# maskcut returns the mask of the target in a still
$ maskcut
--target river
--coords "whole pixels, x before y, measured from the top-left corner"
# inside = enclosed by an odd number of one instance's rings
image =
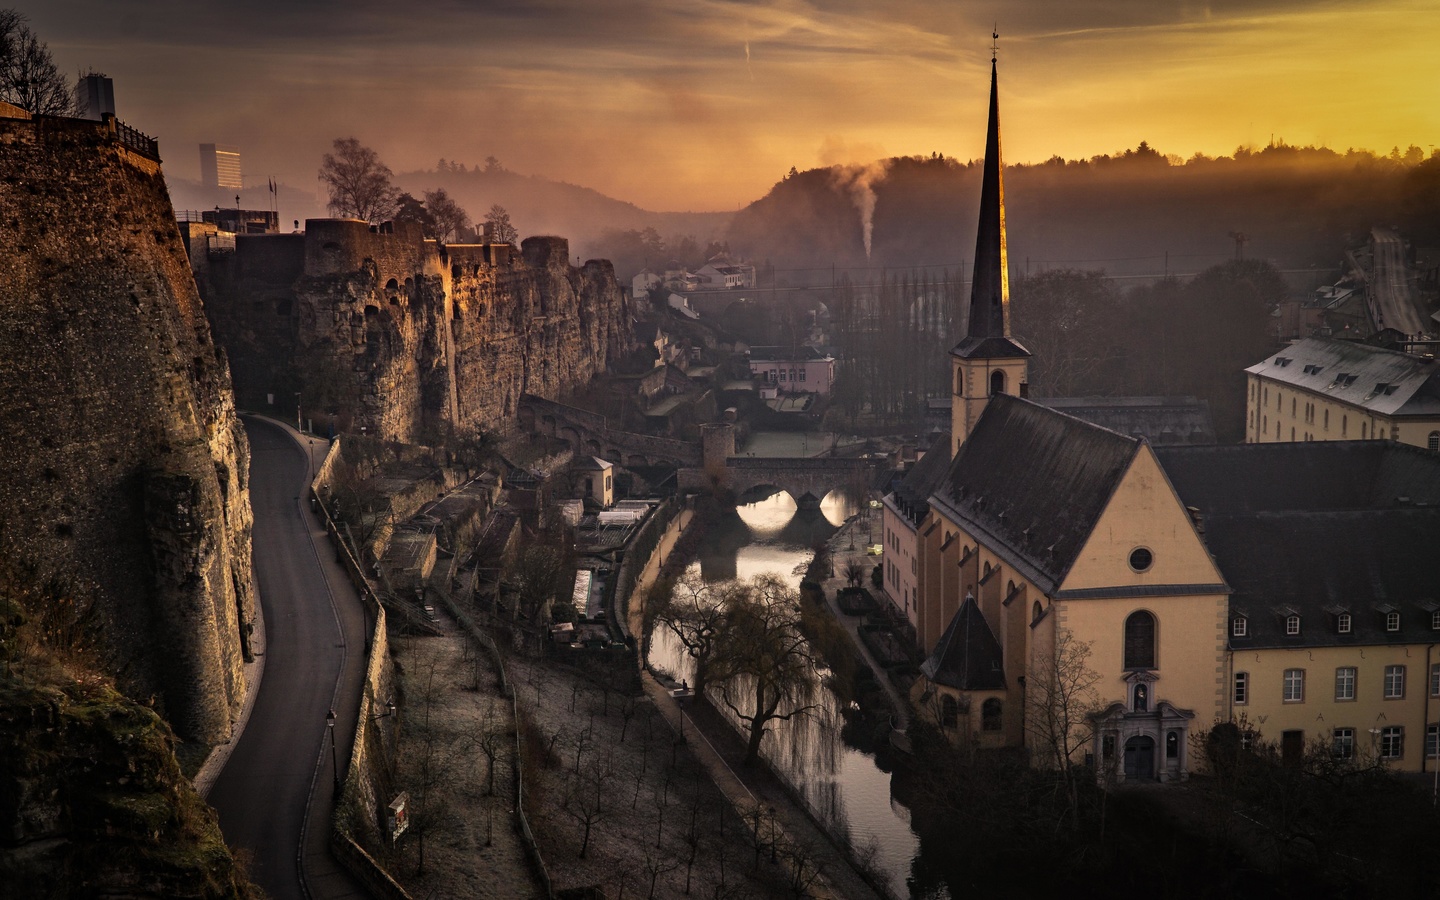
[[[762,744],[762,757],[805,798],[812,814],[833,833],[847,840],[858,858],[871,857],[875,870],[883,874],[893,897],[908,897],[907,878],[920,843],[909,827],[909,811],[891,796],[890,775],[877,767],[873,756],[845,744],[840,735],[841,716],[835,696],[822,690],[823,707],[815,716],[772,724]],[[855,508],[836,491],[825,498],[820,510],[800,511],[784,492],[738,507],[735,514],[710,525],[691,572],[698,571],[706,581],[745,579],[764,573],[778,574],[793,586],[798,585],[817,544],[831,538]],[[652,637],[650,663],[681,678],[692,678],[691,662],[668,629],[659,628]]]

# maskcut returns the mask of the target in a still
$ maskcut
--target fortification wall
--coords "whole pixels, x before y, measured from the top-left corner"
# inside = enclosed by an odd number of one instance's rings
[[[262,242],[238,241],[233,261],[208,259],[207,307],[218,338],[228,353],[241,403],[280,412],[292,409],[297,391],[308,415],[323,422],[334,416],[338,428],[361,428],[389,439],[424,442],[448,430],[509,429],[522,392],[556,398],[586,383],[632,345],[630,299],[619,287],[609,262],[591,261],[582,268],[570,266],[567,241],[554,237],[527,238],[518,254],[508,245],[438,245],[407,223],[376,227],[357,220],[307,220],[301,273],[286,285],[284,275],[294,269],[289,257]]]
[[[236,417],[225,360],[213,343],[157,161],[120,144],[113,122],[44,119],[0,121],[0,318],[0,428],[7,452],[0,473],[0,588],[31,587],[43,608],[31,610],[65,654],[113,675],[127,695],[153,703],[183,738],[210,743],[227,740],[244,691],[242,661],[249,655],[247,623],[253,618],[247,441]]]

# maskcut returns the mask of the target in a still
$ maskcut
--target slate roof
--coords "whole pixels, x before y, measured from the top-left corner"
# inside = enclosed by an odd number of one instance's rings
[[[752,346],[749,350],[749,358],[753,361],[788,361],[821,360],[829,358],[826,354],[814,347],[807,345],[801,345],[794,347],[766,346]]]
[[[921,670],[929,681],[961,690],[1003,690],[1005,686],[1002,650],[973,598],[967,597],[940,638],[933,653],[921,665]]]
[[[1041,398],[1036,400],[1040,404],[1123,434],[1146,438],[1151,444],[1197,444],[1214,442],[1215,433],[1207,402],[1192,396],[1140,396],[1118,397],[1083,396],[1074,397]]]
[[[968,337],[961,340],[951,351],[952,355],[966,359],[1006,359],[1031,357],[1030,352],[1011,337],[987,336],[989,337]]]
[[[1047,594],[1053,593],[1070,569],[1142,442],[1016,397],[1000,394],[991,398],[971,435],[966,439],[942,482],[931,495],[931,503],[967,528]]]
[[[949,430],[936,434],[924,454],[906,473],[894,490],[893,501],[895,508],[906,516],[914,526],[929,512],[928,499],[944,479],[950,467],[950,452],[951,436]]]
[[[1418,643],[1440,640],[1440,631],[1430,629],[1440,592],[1440,453],[1383,440],[1156,448],[1156,454],[1183,502],[1202,513],[1203,539],[1231,588],[1230,614],[1247,618],[1247,635],[1229,638],[1234,649]],[[1294,613],[1301,617],[1300,635],[1285,635],[1285,618]],[[1400,612],[1400,631],[1385,630],[1385,612]],[[1351,615],[1351,632],[1338,633],[1336,616],[1342,612]]]
[[[1405,505],[1440,506],[1440,454],[1413,446],[1385,441],[1326,441],[1230,445],[1157,447],[1154,451],[1183,502],[1207,515],[1256,512],[1382,509],[1400,506],[1399,498],[1407,498]]]
[[[1308,338],[1294,343],[1246,369],[1247,373],[1323,395],[1387,416],[1440,416],[1440,367],[1435,361],[1406,353],[1358,343],[1321,338]]]

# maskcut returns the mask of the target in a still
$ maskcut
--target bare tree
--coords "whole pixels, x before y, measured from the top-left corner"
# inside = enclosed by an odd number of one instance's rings
[[[582,859],[586,857],[593,827],[607,818],[606,795],[615,772],[610,754],[600,757],[593,758],[583,772],[577,772],[570,779],[562,807],[584,831],[578,856]]]
[[[23,15],[14,9],[0,10],[0,99],[17,105],[36,115],[68,115],[74,111],[74,94],[55,64],[47,45],[29,28]]]
[[[1025,726],[1042,765],[1054,766],[1063,779],[1073,815],[1077,810],[1079,799],[1075,754],[1090,744],[1093,734],[1091,714],[1100,707],[1099,699],[1095,689],[1100,680],[1100,675],[1087,666],[1091,648],[1089,643],[1077,639],[1067,629],[1056,632],[1053,651],[1037,650],[1029,668],[1025,694]]]
[[[818,706],[816,661],[801,631],[802,612],[797,594],[774,576],[764,575],[738,585],[726,598],[726,623],[714,661],[712,680],[720,686],[721,701],[747,727],[748,737],[744,765],[755,763],[767,726],[773,721],[782,721],[806,714]]]
[[[694,692],[703,698],[708,679],[709,668],[725,627],[727,611],[726,595],[728,584],[708,584],[696,574],[689,574],[676,583],[668,599],[658,611],[657,620],[672,631],[694,663]]]
[[[337,216],[347,216],[374,221],[394,213],[399,194],[393,183],[393,173],[374,150],[360,144],[357,138],[334,139],[332,152],[324,155],[319,173],[320,180],[325,183],[329,196],[328,208]]]
[[[441,187],[435,190],[424,192],[424,204],[434,223],[434,237],[442,241],[449,241],[457,238],[470,224],[470,218],[463,208]]]
[[[508,211],[502,206],[497,204],[492,206],[485,218],[484,223],[491,228],[491,240],[497,243],[506,243],[515,244],[518,240],[518,232],[511,222]]]

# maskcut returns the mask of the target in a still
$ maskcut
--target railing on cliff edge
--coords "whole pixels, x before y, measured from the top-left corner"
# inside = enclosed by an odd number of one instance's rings
[[[156,162],[161,162],[158,148],[158,140],[120,121],[111,114],[106,114],[104,120],[119,143],[124,147]]]
[[[341,810],[351,805],[364,806],[360,785],[365,757],[365,745],[371,723],[371,714],[380,686],[388,645],[386,612],[368,585],[361,567],[342,537],[321,496],[320,488],[328,483],[341,450],[340,439],[334,439],[310,486],[310,496],[325,522],[327,533],[336,548],[337,559],[342,565],[375,623],[369,642],[365,684],[360,697],[356,728],[345,779],[335,805],[330,828],[330,847],[337,861],[378,896],[392,900],[414,900],[411,896],[376,859],[363,849],[350,833],[341,826]]]

